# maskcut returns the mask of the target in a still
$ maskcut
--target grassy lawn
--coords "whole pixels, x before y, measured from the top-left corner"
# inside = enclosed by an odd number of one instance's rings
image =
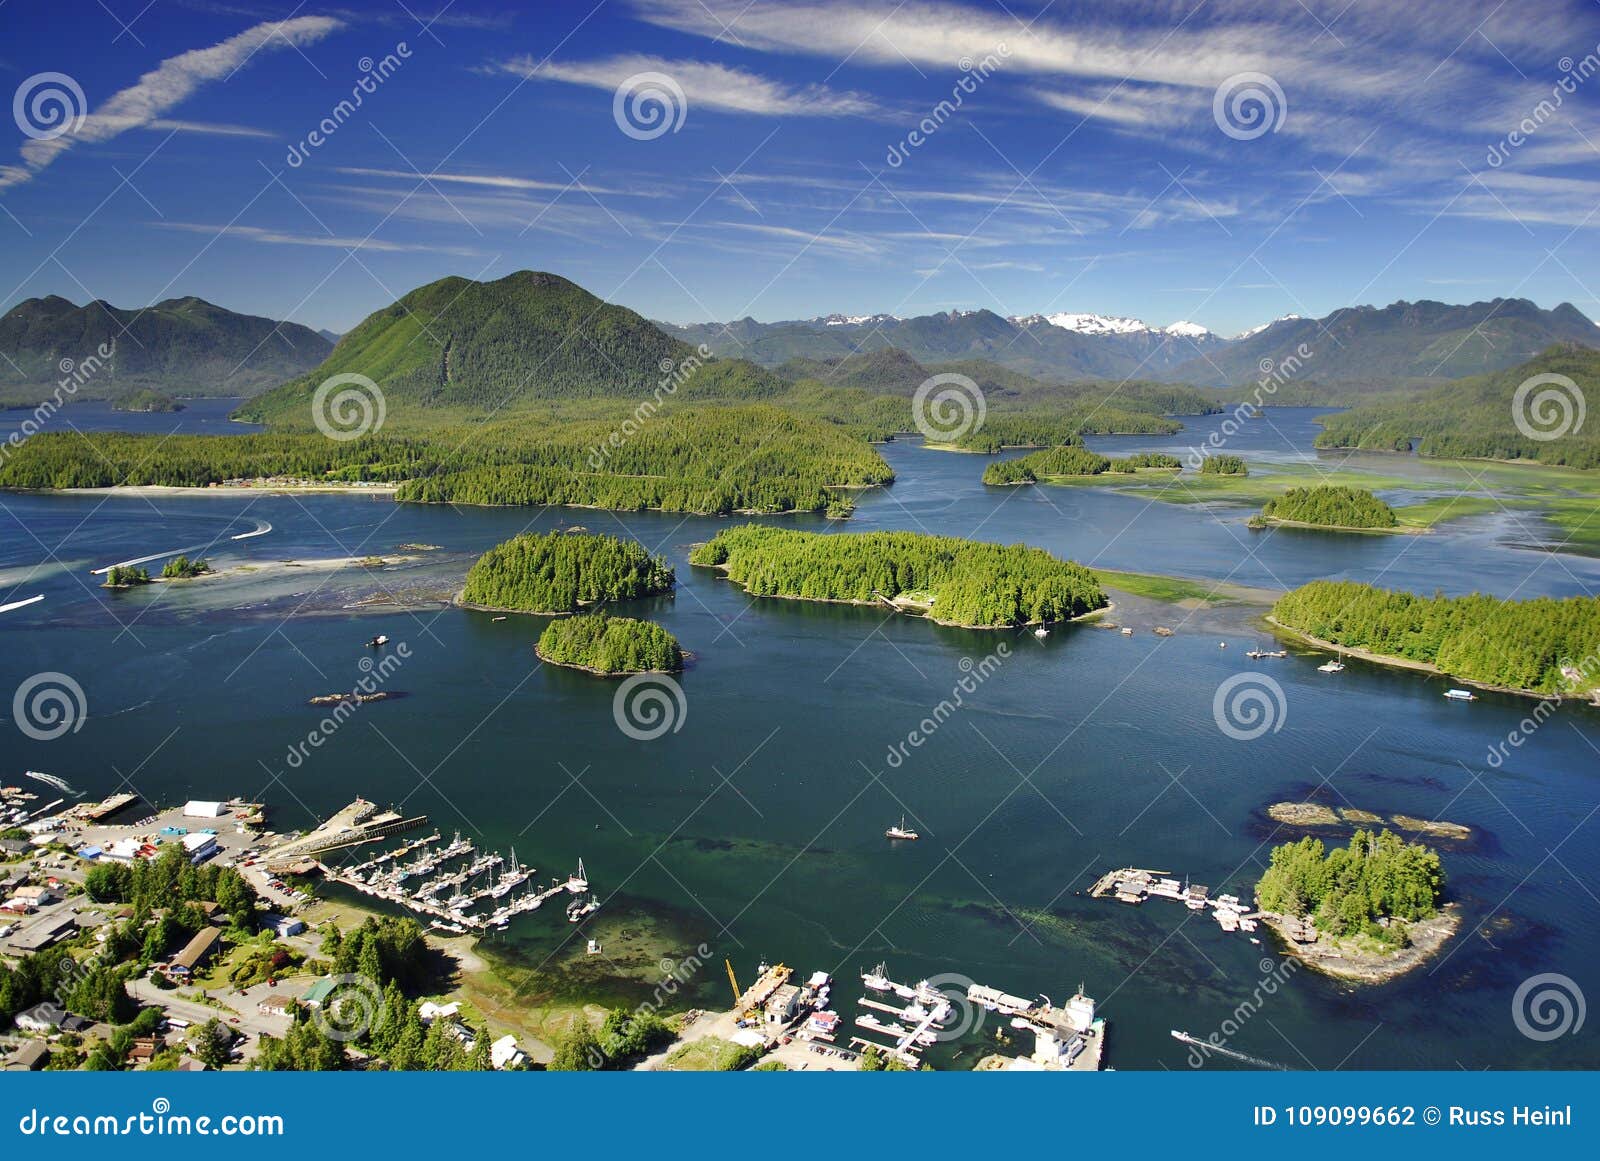
[[[1242,598],[1245,591],[1238,586],[1166,576],[1101,569],[1095,569],[1095,574],[1104,587],[1155,600],[1169,602],[1195,601],[1207,605],[1220,605],[1233,603]]]
[[[1251,464],[1249,477],[1207,476],[1186,472],[1176,478],[1156,479],[1112,475],[1052,477],[1040,482],[1055,486],[1088,486],[1135,494],[1174,504],[1220,503],[1258,507],[1292,487],[1319,484],[1343,485],[1374,491],[1457,491],[1395,508],[1403,529],[1428,529],[1456,519],[1508,510],[1545,517],[1556,526],[1569,551],[1600,556],[1600,473],[1532,464],[1436,460],[1405,461],[1414,474],[1402,475],[1360,468],[1321,470],[1311,464]]]
[[[754,1051],[718,1037],[708,1036],[695,1041],[682,1045],[670,1054],[663,1065],[663,1070],[688,1071],[732,1071],[746,1066],[754,1056]]]

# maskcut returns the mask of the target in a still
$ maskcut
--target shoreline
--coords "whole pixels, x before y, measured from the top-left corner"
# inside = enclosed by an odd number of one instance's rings
[[[535,642],[534,651],[541,663],[555,667],[570,669],[603,678],[626,678],[643,674],[665,675],[669,676],[683,672],[683,667],[675,670],[659,669],[637,669],[606,671],[598,669],[575,662],[567,662],[551,659],[543,654]]]
[[[1335,979],[1358,984],[1379,984],[1391,982],[1431,960],[1459,931],[1464,919],[1460,903],[1448,903],[1433,916],[1410,924],[1407,931],[1412,941],[1408,946],[1383,955],[1350,951],[1339,946],[1339,942],[1323,934],[1311,944],[1296,943],[1284,933],[1281,919],[1264,917],[1264,921],[1285,953],[1312,970]]]
[[[229,486],[115,485],[103,487],[49,489],[7,488],[2,490],[43,495],[83,495],[145,497],[165,497],[201,495],[296,494],[306,493],[387,495],[392,498],[400,485],[387,483],[366,485],[351,484],[300,485],[264,483],[252,486]]]
[[[860,607],[880,607],[885,604],[892,606],[897,611],[926,620],[943,627],[988,632],[1078,623],[1094,619],[1112,611],[1116,607],[1109,597],[1105,605],[1074,617],[1048,622],[1030,621],[1019,624],[989,625],[974,625],[943,621],[929,615],[927,611],[932,605],[897,597],[866,601],[837,598],[823,598],[796,596],[781,594],[753,594],[761,599],[842,605]],[[711,569],[749,595],[749,589],[745,584],[728,576],[729,568],[727,564],[694,564],[691,560],[691,567]]]
[[[1596,704],[1591,698],[1555,692],[1548,693],[1522,688],[1502,686],[1453,675],[1430,663],[1375,653],[1362,648],[1346,646],[1322,639],[1283,623],[1268,613],[1263,619],[1275,628],[1304,643],[1356,659],[1446,678],[1486,691],[1511,694],[1543,701],[1563,702],[1567,700]]]
[[[1408,526],[1401,524],[1391,527],[1374,528],[1340,525],[1331,525],[1263,516],[1258,513],[1247,524],[1254,530],[1280,527],[1332,532],[1377,535],[1427,535],[1433,533],[1433,528],[1428,526]]]

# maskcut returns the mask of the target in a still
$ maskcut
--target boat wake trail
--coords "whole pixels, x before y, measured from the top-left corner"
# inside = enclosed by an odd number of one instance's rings
[[[0,605],[0,613],[8,612],[34,604],[43,600],[45,595],[39,594],[29,598]]]
[[[26,771],[25,776],[36,781],[46,784],[65,794],[75,797],[79,797],[81,793],[76,790],[66,781],[59,777],[35,771]]]
[[[129,567],[167,558],[194,553],[202,553],[210,551],[216,544],[215,540],[209,542],[155,553],[148,555],[115,563],[91,570],[91,575],[104,575],[114,568]],[[251,531],[232,536],[228,539],[235,541],[253,538],[271,532],[274,526],[263,520],[256,520],[257,527]]]
[[[1172,1031],[1173,1038],[1193,1046],[1201,1052],[1202,1056],[1217,1054],[1264,1070],[1289,1071],[1289,1066],[1239,1051],[1177,1031]]]

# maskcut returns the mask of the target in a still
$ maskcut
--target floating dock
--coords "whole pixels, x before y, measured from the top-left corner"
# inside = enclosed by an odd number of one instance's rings
[[[1223,931],[1255,932],[1265,913],[1244,904],[1235,895],[1221,894],[1213,898],[1208,887],[1191,883],[1186,879],[1181,882],[1167,872],[1129,867],[1107,872],[1095,881],[1088,894],[1095,898],[1111,898],[1128,905],[1138,905],[1150,898],[1165,898],[1184,903],[1192,911],[1210,910]]]

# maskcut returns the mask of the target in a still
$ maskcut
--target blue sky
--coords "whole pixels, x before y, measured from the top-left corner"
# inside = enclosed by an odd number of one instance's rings
[[[43,293],[132,307],[191,293],[234,309],[341,330],[419,284],[451,273],[491,279],[521,268],[549,269],[650,316],[678,321],[989,308],[1008,315],[1078,310],[1140,317],[1158,325],[1191,318],[1227,335],[1280,315],[1423,297],[1458,302],[1513,295],[1600,313],[1600,72],[1600,6],[1592,0],[1496,3],[1373,0],[934,3],[927,0],[582,0],[523,6],[411,0],[334,7],[305,3],[9,0],[0,7],[0,83],[15,99],[0,158],[0,310]],[[50,117],[52,91],[72,105],[63,135]],[[335,130],[314,146],[306,137],[331,117]],[[337,111],[366,76],[359,108]]]

